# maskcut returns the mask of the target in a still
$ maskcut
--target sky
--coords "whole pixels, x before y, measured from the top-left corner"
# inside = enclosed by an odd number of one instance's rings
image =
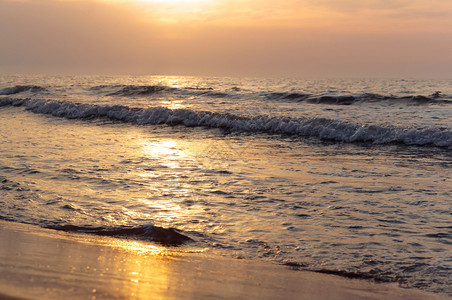
[[[178,75],[293,77],[315,78],[320,77],[452,78],[452,0],[234,0],[4,0],[0,0],[0,73],[67,74]]]

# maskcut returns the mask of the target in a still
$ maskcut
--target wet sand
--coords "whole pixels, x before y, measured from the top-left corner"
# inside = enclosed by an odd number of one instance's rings
[[[189,251],[185,248],[169,248],[120,239],[65,233],[22,224],[0,221],[0,299],[195,299],[443,299],[448,297],[416,290],[399,289],[395,284],[379,284],[361,280],[346,279],[337,276],[291,270],[287,267],[249,260],[232,259],[210,254],[207,250]]]

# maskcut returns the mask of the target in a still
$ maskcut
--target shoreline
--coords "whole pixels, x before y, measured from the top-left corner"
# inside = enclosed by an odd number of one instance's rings
[[[48,299],[68,298],[75,299],[122,299],[126,298],[149,299],[161,298],[170,299],[274,299],[278,298],[293,299],[348,299],[352,298],[367,299],[449,299],[444,295],[430,293],[418,290],[398,288],[396,284],[376,283],[358,279],[346,279],[338,276],[305,271],[294,271],[286,267],[258,261],[227,258],[199,251],[191,251],[183,248],[166,248],[161,246],[116,238],[102,237],[61,232],[23,224],[4,221],[0,222],[0,299],[39,299],[44,297]]]

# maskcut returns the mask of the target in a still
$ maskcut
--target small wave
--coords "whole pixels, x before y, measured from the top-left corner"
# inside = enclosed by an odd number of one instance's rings
[[[0,98],[0,107],[5,106],[13,105],[15,103],[14,99],[8,98]]]
[[[106,89],[115,89],[125,87],[125,85],[118,84],[116,85],[100,85],[92,86],[87,90],[96,91],[100,91]]]
[[[391,101],[397,103],[402,102],[406,102],[414,104],[418,104],[441,103],[452,103],[451,101],[446,99],[447,97],[443,95],[439,92],[436,92],[428,96],[420,95],[414,95],[404,96],[400,97],[383,95],[371,93],[365,93],[357,96],[358,101],[365,102],[372,102]]]
[[[166,86],[157,85],[145,86],[138,86],[130,85],[128,86],[124,86],[118,90],[107,94],[107,96],[122,96],[126,97],[135,96],[143,96],[150,95],[164,91],[170,91],[174,89]]]
[[[179,88],[160,85],[141,86],[131,85],[123,86],[125,85],[101,85],[89,88],[93,91],[97,91],[110,90],[105,96],[135,97],[133,96],[149,96],[160,93],[176,93],[184,95],[193,96],[205,96],[215,98],[220,98],[233,97],[238,90],[236,89],[232,89],[232,92],[225,92],[217,91],[210,87],[187,87]]]
[[[196,96],[206,96],[214,98],[223,98],[234,97],[234,95],[230,93],[224,92],[215,91],[211,90],[198,90],[196,91],[190,91],[190,94]]]
[[[15,85],[17,86],[4,88],[0,90],[0,95],[11,95],[21,93],[27,91],[34,92],[32,93],[40,92],[46,90],[45,88],[39,86],[33,85]]]
[[[349,105],[353,104],[358,101],[356,100],[358,99],[353,96],[348,95],[340,96],[332,96],[324,95],[326,96],[313,97],[309,97],[305,100],[310,103],[323,104],[330,104],[345,105]]]
[[[192,90],[199,91],[197,90],[206,91],[210,91],[214,89],[210,87],[186,87],[183,89],[188,90]]]
[[[391,274],[387,272],[386,274],[379,274],[379,272],[373,271],[375,272],[369,271],[371,272],[355,272],[343,270],[337,270],[321,269],[319,270],[312,270],[312,271],[319,273],[339,276],[351,279],[360,279],[371,280],[377,282],[395,282],[399,279],[398,278],[395,274]]]
[[[45,226],[46,228],[68,232],[91,234],[95,235],[127,238],[151,241],[167,246],[178,246],[193,240],[191,238],[178,232],[178,230],[171,228],[165,228],[156,226],[149,224],[140,226],[134,227],[130,226],[110,227],[87,227],[71,225],[53,225]]]
[[[364,125],[323,118],[302,118],[298,119],[290,118],[273,118],[265,116],[248,117],[225,113],[199,112],[187,109],[170,109],[163,107],[152,107],[147,109],[131,108],[126,106],[90,105],[65,102],[38,100],[30,100],[0,99],[0,106],[5,105],[26,106],[26,109],[35,113],[49,114],[54,116],[72,119],[82,119],[105,118],[142,125],[151,124],[183,125],[189,127],[196,127],[217,128],[235,132],[279,134],[290,136],[315,137],[325,140],[354,143],[355,142],[365,142],[379,144],[399,143],[409,145],[431,145],[452,148],[452,131],[438,128],[417,129],[413,128],[389,127],[374,125]]]
[[[428,96],[419,95],[405,96],[400,97],[383,95],[371,93],[365,93],[358,95],[314,95],[302,93],[289,93],[280,92],[278,93],[268,93],[264,94],[265,98],[274,101],[300,102],[304,101],[309,103],[318,104],[351,105],[357,103],[378,102],[382,102],[384,101],[394,103],[404,103],[418,105],[436,103],[445,103],[452,104],[452,100],[448,100],[446,96],[442,95],[440,92],[436,92]]]
[[[297,102],[305,100],[309,97],[311,96],[311,94],[299,93],[278,92],[277,92],[271,92],[273,93],[269,93],[265,94],[265,97],[271,100],[280,101],[292,101]]]

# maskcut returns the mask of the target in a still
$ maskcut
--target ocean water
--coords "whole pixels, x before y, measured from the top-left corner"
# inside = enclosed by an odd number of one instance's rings
[[[98,235],[108,235],[186,249],[201,249],[243,259],[268,261],[288,267],[379,281],[397,282],[404,286],[452,295],[452,80],[316,80],[144,76],[41,76],[2,75],[0,79],[0,219],[31,224],[59,230]]]

